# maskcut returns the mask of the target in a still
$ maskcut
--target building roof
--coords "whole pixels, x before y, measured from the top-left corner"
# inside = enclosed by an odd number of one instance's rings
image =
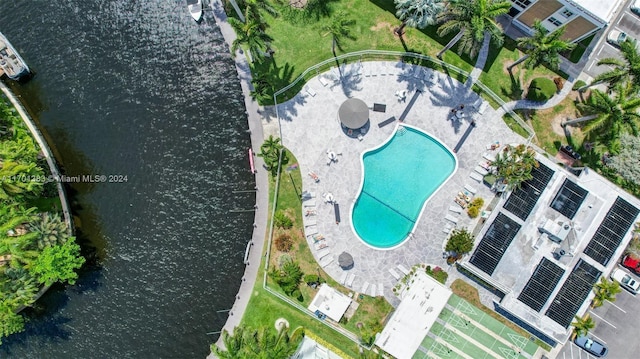
[[[341,359],[342,357],[309,337],[310,336],[305,335],[296,353],[292,357],[292,359]]]
[[[619,0],[609,0],[605,1],[601,0],[572,0],[572,2],[583,8],[604,21],[607,22],[611,21],[614,15],[614,12],[621,1]]]
[[[351,303],[351,298],[337,291],[323,282],[318,292],[311,303],[308,308],[311,312],[315,312],[318,310],[334,321],[338,322],[342,317]]]
[[[409,280],[410,288],[403,293],[401,302],[389,320],[383,331],[377,338],[375,344],[388,353],[398,358],[408,358],[412,357],[444,308],[452,293],[449,289],[429,276],[423,271],[417,271]]]
[[[607,275],[631,239],[631,232],[640,212],[640,201],[591,170],[586,168],[577,176],[555,165],[551,160],[539,155],[537,159],[545,166],[553,170],[552,177],[536,198],[530,198],[531,213],[519,213],[521,206],[517,206],[512,209],[504,204],[504,200],[493,209],[493,213],[478,235],[479,240],[468,262],[461,264],[506,294],[498,306],[555,342],[564,343],[570,335],[569,327],[574,315],[583,313],[588,307],[593,285],[601,275]],[[499,234],[506,231],[504,223],[509,223],[509,228],[520,227],[512,240],[496,243],[493,239]],[[559,206],[557,201],[561,192],[568,200],[573,198],[570,211],[567,204]],[[562,231],[549,235],[550,224],[562,224]],[[568,195],[567,188],[579,194],[574,198]],[[571,228],[565,231],[565,224]],[[567,181],[575,182],[570,186]]]

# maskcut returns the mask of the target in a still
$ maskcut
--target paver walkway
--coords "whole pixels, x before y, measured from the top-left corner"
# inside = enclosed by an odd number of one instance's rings
[[[325,237],[334,259],[345,250],[353,256],[356,265],[350,271],[347,285],[358,293],[368,283],[383,284],[385,298],[395,305],[400,302],[391,290],[397,282],[392,273],[400,265],[409,268],[418,263],[428,263],[448,268],[442,254],[446,235],[442,230],[447,224],[445,217],[450,214],[458,219],[458,227],[474,228],[476,223],[465,214],[450,213],[449,209],[458,193],[467,185],[478,188],[477,195],[488,200],[495,197],[489,188],[469,177],[487,150],[487,145],[497,141],[501,143],[519,143],[525,141],[508,128],[498,113],[490,108],[480,117],[470,109],[465,109],[465,117],[459,121],[450,121],[451,109],[462,104],[473,104],[479,97],[463,84],[441,73],[436,73],[434,84],[430,86],[415,65],[396,62],[362,62],[360,70],[347,64],[342,81],[320,81],[318,77],[310,79],[307,83],[315,95],[303,92],[288,101],[278,105],[282,143],[294,153],[299,163],[303,178],[302,189],[320,194],[331,192],[342,209],[342,222],[335,224],[332,205],[317,200],[317,232]],[[408,106],[393,94],[407,90],[407,97],[416,99],[403,122],[415,126],[431,134],[451,149],[463,138],[466,129],[475,117],[477,125],[455,155],[458,161],[458,168],[454,175],[431,197],[409,239],[398,248],[387,250],[374,249],[363,243],[353,231],[351,223],[351,211],[357,199],[362,179],[361,154],[388,141],[399,125],[380,127],[376,125],[392,116],[398,117]],[[361,141],[344,133],[337,115],[338,107],[349,97],[360,98],[371,107],[375,103],[386,104],[386,113],[369,111],[370,120]],[[335,260],[324,270],[336,280],[340,280],[344,273]],[[266,118],[263,124],[268,134],[278,135],[278,119]],[[327,150],[342,154],[336,163],[327,164]],[[450,281],[461,275],[454,270],[450,270]],[[307,173],[314,172],[320,179],[316,183]],[[319,261],[319,255],[309,239],[314,257]],[[398,187],[398,195],[402,196],[402,189]],[[417,90],[423,92],[416,97]]]
[[[252,237],[253,244],[240,288],[223,329],[231,333],[240,322],[250,298],[256,280],[265,241],[265,235],[267,227],[268,195],[268,172],[264,169],[262,157],[254,157],[256,172],[255,176],[257,189],[256,196],[256,209],[254,223],[254,231]],[[252,76],[245,56],[236,53],[235,62],[245,100],[252,146],[254,153],[259,152],[259,148],[264,139],[262,124],[261,107],[250,97],[251,82]],[[211,5],[216,21],[225,40],[230,47],[236,36],[228,22],[220,0],[212,0]],[[216,345],[224,348],[221,335]]]

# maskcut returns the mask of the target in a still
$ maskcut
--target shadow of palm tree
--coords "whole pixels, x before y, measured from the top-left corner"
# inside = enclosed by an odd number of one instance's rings
[[[510,86],[508,89],[503,87],[501,89],[502,94],[513,100],[521,100],[524,92],[520,81],[519,78],[515,78],[513,74],[509,73],[511,81]]]
[[[350,65],[345,62],[340,68],[340,85],[343,92],[347,97],[351,97],[353,91],[358,91],[362,90],[362,80],[360,72],[360,68],[361,64],[352,64]]]

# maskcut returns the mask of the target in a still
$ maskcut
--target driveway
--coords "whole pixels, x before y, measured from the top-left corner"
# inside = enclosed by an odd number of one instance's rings
[[[603,35],[600,38],[600,42],[594,50],[583,71],[583,72],[593,78],[609,69],[607,66],[598,66],[597,63],[600,59],[607,58],[622,58],[619,49],[606,41],[607,34],[613,29],[625,32],[632,38],[640,40],[640,17],[629,10],[629,4],[635,0],[627,0],[623,6],[618,11],[618,13]]]
[[[596,327],[591,331],[590,335],[606,345],[609,350],[607,358],[631,358],[638,357],[638,352],[640,352],[640,341],[637,340],[638,335],[637,328],[637,313],[640,313],[640,296],[634,296],[624,289],[617,296],[616,301],[612,303],[606,302],[603,306],[590,311],[591,315],[596,323]],[[574,359],[593,358],[593,356],[588,354],[572,342],[566,344],[557,357],[559,359]]]

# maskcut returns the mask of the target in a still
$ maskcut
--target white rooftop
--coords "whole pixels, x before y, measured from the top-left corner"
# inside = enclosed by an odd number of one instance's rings
[[[596,16],[608,23],[613,19],[614,12],[621,1],[619,0],[573,0],[573,2],[591,13]]]
[[[292,359],[341,359],[341,356],[335,353],[324,346],[316,342],[316,341],[305,335],[299,347],[297,352],[292,356]]]
[[[445,306],[452,293],[450,290],[422,271],[417,271],[409,280],[409,290],[405,291],[401,302],[395,311],[382,332],[377,338],[375,344],[388,353],[398,358],[411,358],[416,351]]]
[[[308,308],[312,312],[318,310],[334,321],[338,322],[342,317],[351,303],[351,298],[337,291],[325,283],[323,283],[315,297]]]

